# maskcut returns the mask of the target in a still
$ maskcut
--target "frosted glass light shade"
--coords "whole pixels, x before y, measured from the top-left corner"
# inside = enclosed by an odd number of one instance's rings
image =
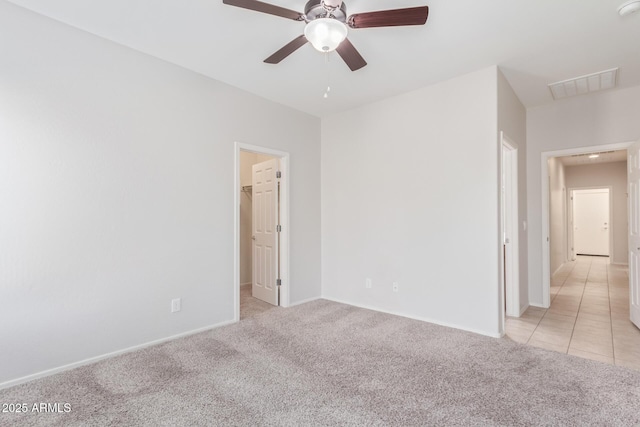
[[[336,49],[347,36],[348,30],[345,24],[333,18],[318,18],[308,23],[305,28],[304,34],[307,39],[313,46],[316,50],[323,52],[330,52]]]
[[[638,11],[639,9],[640,11],[640,1],[636,0],[632,0],[624,3],[618,8],[618,12],[621,16],[625,16]]]

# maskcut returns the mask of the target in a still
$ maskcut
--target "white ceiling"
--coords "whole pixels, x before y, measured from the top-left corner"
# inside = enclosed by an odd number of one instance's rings
[[[613,162],[626,161],[627,157],[627,150],[615,150],[617,151],[596,152],[592,153],[558,157],[559,160],[566,166],[572,166],[592,164],[609,163]],[[598,158],[588,158],[592,154],[598,154]]]
[[[623,18],[616,13],[623,0],[345,0],[348,14],[359,12],[428,5],[431,11],[426,26],[361,29],[350,31],[349,38],[368,62],[368,66],[352,73],[335,53],[331,54],[329,63],[308,44],[277,65],[263,64],[264,59],[303,32],[304,23],[225,5],[219,0],[9,0],[14,3],[81,29],[294,108],[319,116],[347,109],[444,80],[496,64],[500,67],[525,106],[529,108],[553,102],[547,85],[553,82],[620,66],[619,87],[640,86],[640,12]],[[305,0],[261,0],[303,12]],[[328,80],[332,87],[328,100],[322,97]]]

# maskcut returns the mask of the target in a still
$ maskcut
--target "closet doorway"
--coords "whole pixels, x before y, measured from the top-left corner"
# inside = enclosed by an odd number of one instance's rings
[[[288,162],[288,154],[267,148],[236,143],[235,169],[237,177],[234,181],[235,199],[235,278],[234,282],[235,316],[236,321],[253,316],[277,306],[288,306],[289,299],[288,276],[288,182],[287,176]]]

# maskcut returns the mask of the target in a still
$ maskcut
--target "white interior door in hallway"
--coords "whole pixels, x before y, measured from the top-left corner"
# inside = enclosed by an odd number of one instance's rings
[[[502,178],[501,205],[501,227],[503,246],[503,272],[502,276],[503,284],[503,310],[502,314],[509,316],[520,316],[519,277],[519,243],[518,234],[519,230],[518,199],[518,152],[517,145],[501,132],[502,146],[501,173]]]
[[[630,319],[636,326],[640,328],[640,140],[628,147],[628,174],[629,216],[629,257]]]
[[[279,214],[278,180],[277,176],[278,166],[278,158],[252,165],[252,191],[253,195],[252,236],[253,243],[252,296],[274,305],[279,305],[279,296],[277,282],[279,270],[279,242],[277,229]]]
[[[610,198],[609,189],[599,189],[573,190],[573,223],[574,253],[581,255],[592,255],[609,256],[610,252],[610,206],[609,202]]]

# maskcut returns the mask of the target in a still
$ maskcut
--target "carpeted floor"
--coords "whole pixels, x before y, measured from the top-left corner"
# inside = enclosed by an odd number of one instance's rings
[[[640,424],[640,372],[519,344],[507,339],[496,339],[323,300],[285,309],[271,309],[238,323],[90,365],[0,392],[1,403],[69,402],[71,412],[14,414],[0,413],[0,426],[54,425],[65,426],[113,425],[172,426],[325,426],[522,425],[588,425],[627,426]]]
[[[263,313],[266,311],[273,309],[279,309],[279,308],[256,298],[252,297],[252,289],[251,284],[245,284],[240,287],[240,320],[247,319]]]

